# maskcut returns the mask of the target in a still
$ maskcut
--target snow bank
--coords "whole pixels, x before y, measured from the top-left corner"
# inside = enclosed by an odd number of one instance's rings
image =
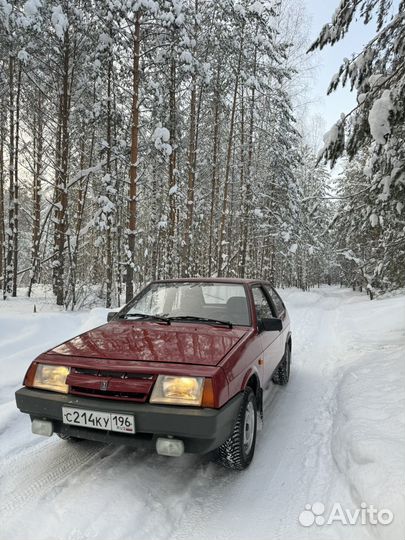
[[[405,529],[405,483],[404,472],[405,450],[405,351],[404,343],[405,314],[404,297],[370,302],[366,311],[363,303],[351,305],[348,310],[352,325],[343,334],[349,345],[347,360],[353,360],[338,383],[336,394],[336,413],[334,419],[331,449],[335,462],[349,485],[353,498],[359,506],[362,502],[380,509],[387,508],[394,513],[394,521],[389,526],[379,525],[369,525],[371,534],[381,540],[396,540],[403,537]]]
[[[48,306],[42,305],[40,309],[47,309],[51,311],[33,313],[34,301],[27,299],[11,299],[6,302],[0,302],[0,358],[4,360],[0,362],[0,404],[11,399],[14,407],[14,392],[21,384],[25,373],[31,361],[41,353],[77,335],[106,322],[108,310],[104,308],[95,308],[91,310],[74,313],[66,312],[54,312],[55,306]]]
[[[319,292],[317,292],[317,289],[311,289],[311,291],[305,292],[297,288],[291,288],[285,289],[279,288],[277,290],[289,310],[292,307],[296,307],[309,306],[314,304],[319,301],[321,297]]]

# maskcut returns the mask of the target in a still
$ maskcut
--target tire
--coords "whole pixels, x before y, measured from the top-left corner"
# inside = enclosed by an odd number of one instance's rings
[[[252,389],[248,386],[244,392],[242,402],[232,434],[216,451],[215,456],[216,461],[222,465],[228,468],[241,471],[247,468],[253,459],[255,448],[257,428],[257,399]]]
[[[290,374],[291,358],[291,348],[289,344],[287,344],[283,358],[279,365],[273,374],[272,379],[273,383],[279,385],[284,386],[288,383]]]

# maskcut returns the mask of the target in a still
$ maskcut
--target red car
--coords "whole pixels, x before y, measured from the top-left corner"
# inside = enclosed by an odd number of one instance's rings
[[[256,280],[195,278],[152,282],[118,313],[109,313],[108,323],[78,336],[40,355],[29,367],[24,380],[24,387],[16,392],[17,407],[31,416],[33,433],[49,436],[56,432],[62,439],[83,439],[155,448],[161,455],[180,456],[183,452],[204,453],[214,451],[218,461],[229,467],[240,470],[246,468],[252,460],[256,443],[257,416],[263,414],[263,390],[272,382],[285,385],[289,378],[292,345],[289,316],[283,302],[270,283]]]

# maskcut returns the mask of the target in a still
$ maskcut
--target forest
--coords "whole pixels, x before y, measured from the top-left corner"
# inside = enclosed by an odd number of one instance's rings
[[[296,286],[304,290],[322,283],[336,283],[366,291],[371,296],[405,286],[405,1],[341,0],[314,43],[309,42],[302,23],[302,4],[289,0],[0,0],[0,287],[3,299],[22,293],[31,295],[36,286],[50,286],[58,305],[77,310],[95,296],[108,308],[129,300],[141,286],[153,279],[199,276],[259,277],[271,280],[277,287]],[[332,92],[340,85],[348,85],[357,96],[357,107],[336,119],[336,124],[323,136],[322,123],[307,116],[303,102],[316,51],[344,39],[355,17],[377,24],[375,36],[363,49],[344,60],[328,91]]]

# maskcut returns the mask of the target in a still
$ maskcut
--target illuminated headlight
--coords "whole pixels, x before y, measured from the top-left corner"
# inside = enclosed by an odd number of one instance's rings
[[[159,375],[157,379],[150,399],[150,403],[188,405],[201,406],[204,387],[204,377],[169,376]]]
[[[66,379],[70,371],[69,367],[55,365],[41,364],[37,364],[36,370],[32,386],[38,388],[63,393],[68,393],[69,387],[66,383]]]

